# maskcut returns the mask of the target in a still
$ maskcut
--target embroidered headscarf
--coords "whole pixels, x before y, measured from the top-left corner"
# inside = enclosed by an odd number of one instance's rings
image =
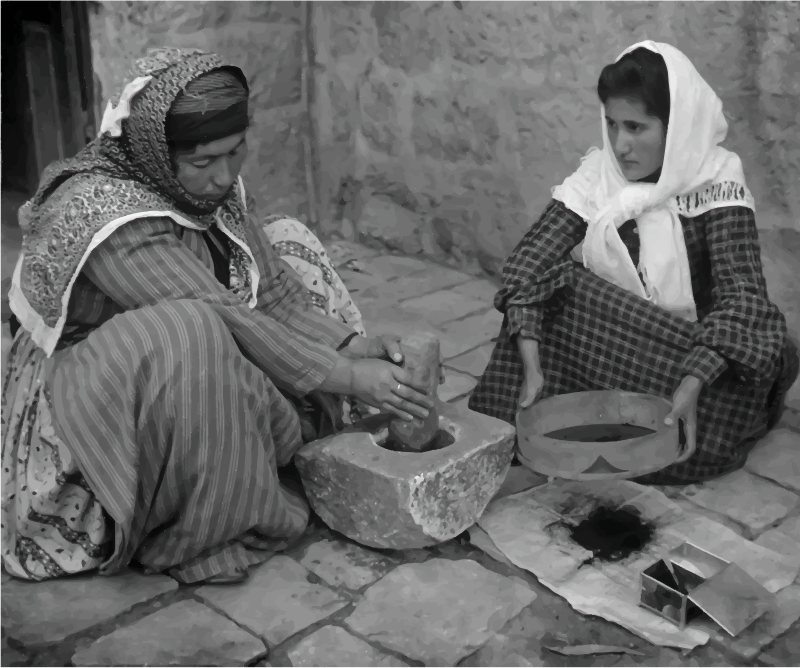
[[[145,57],[137,59],[123,86],[115,93],[105,112],[98,137],[71,159],[51,164],[43,173],[36,194],[19,211],[19,221],[24,235],[22,252],[13,276],[9,298],[11,309],[36,343],[50,356],[58,342],[65,323],[71,288],[90,253],[120,225],[145,216],[165,216],[186,227],[203,231],[216,222],[235,241],[231,255],[231,288],[253,307],[259,274],[246,242],[243,223],[245,212],[244,193],[242,183],[222,200],[210,201],[194,196],[183,188],[173,171],[167,134],[168,119],[177,137],[204,136],[239,126],[246,114],[247,83],[243,73],[216,55],[195,49],[152,48]],[[196,103],[205,101],[208,107],[205,113]],[[177,113],[169,114],[178,99]]]
[[[587,221],[588,227],[582,248],[583,264],[599,276],[688,320],[697,321],[687,251],[679,216],[694,217],[715,208],[735,205],[754,209],[753,199],[746,185],[741,161],[737,155],[718,146],[726,136],[728,126],[718,97],[684,54],[668,44],[645,41],[627,48],[617,60],[637,48],[645,48],[661,55],[667,65],[671,104],[664,159],[658,183],[630,183],[622,174],[609,141],[604,110],[601,106],[603,149],[592,148],[582,160],[579,169],[553,190],[553,196]],[[616,229],[629,219],[636,219],[641,246],[638,272]]]

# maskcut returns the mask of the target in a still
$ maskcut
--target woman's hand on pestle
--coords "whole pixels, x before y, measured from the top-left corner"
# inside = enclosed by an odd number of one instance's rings
[[[401,338],[396,335],[379,335],[371,337],[355,336],[349,343],[346,348],[347,353],[352,357],[356,359],[365,358],[385,358],[390,359],[399,364],[403,362],[403,357],[400,345]]]
[[[426,387],[413,385],[411,373],[386,361],[374,359],[366,359],[353,362],[352,384],[351,393],[365,403],[391,412],[406,420],[410,421],[416,418],[425,419],[433,406],[433,402],[426,394]]]

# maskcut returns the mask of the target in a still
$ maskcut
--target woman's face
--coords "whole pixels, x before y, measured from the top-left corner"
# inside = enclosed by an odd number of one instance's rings
[[[656,172],[663,164],[666,142],[666,128],[663,122],[656,117],[648,115],[642,102],[637,98],[613,97],[608,99],[605,105],[605,114],[609,141],[622,173],[628,181],[638,181]]]
[[[188,192],[198,198],[209,200],[219,200],[226,196],[236,182],[247,154],[246,133],[242,132],[207,144],[198,145],[192,151],[175,151],[174,160],[177,179]]]

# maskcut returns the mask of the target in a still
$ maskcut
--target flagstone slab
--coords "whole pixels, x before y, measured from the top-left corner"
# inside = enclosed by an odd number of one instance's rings
[[[445,269],[437,266],[427,265],[423,271],[397,277],[377,284],[367,289],[362,293],[361,298],[365,300],[382,299],[397,302],[408,300],[441,290],[454,287],[470,280],[469,276],[449,269]]]
[[[81,649],[73,656],[72,663],[77,666],[115,666],[148,665],[211,666],[215,665],[244,666],[268,652],[262,641],[197,601],[185,600],[169,606],[130,625],[98,639],[89,646]]]
[[[788,517],[778,525],[775,529],[796,541],[800,543],[800,516]]]
[[[749,455],[746,468],[752,472],[796,490],[800,490],[800,433],[787,429],[775,429],[769,433]]]
[[[360,639],[352,635],[342,628],[335,626],[325,626],[311,634],[289,652],[289,657],[293,666],[303,667],[322,666],[336,666],[379,667],[406,666],[410,665],[393,656],[377,649]]]
[[[358,545],[341,541],[325,540],[313,543],[305,548],[299,562],[310,571],[314,573],[332,587],[344,586],[352,590],[356,590],[377,580],[397,564],[394,561],[380,554],[366,549]]]
[[[729,517],[746,525],[754,532],[758,532],[784,517],[800,504],[800,498],[794,493],[766,480],[759,478],[744,470],[740,470],[721,478],[699,485],[692,485],[684,489],[683,495],[694,503]]]
[[[446,366],[457,371],[477,377],[481,376],[487,366],[495,347],[491,344],[487,344],[451,359],[447,360]]]
[[[490,342],[497,337],[500,331],[503,319],[503,315],[493,308],[483,313],[442,325],[442,329],[447,336],[442,342],[442,356],[444,360],[448,360],[472,349]]]
[[[463,289],[467,286],[462,286],[449,290],[439,290],[426,295],[403,301],[403,310],[423,316],[433,324],[438,325],[465,317],[484,310],[491,305],[478,295],[473,295]]]
[[[800,543],[777,529],[772,529],[765,532],[757,538],[754,542],[758,545],[765,547],[781,554],[791,557],[796,557],[800,562]]]
[[[326,618],[348,604],[348,600],[327,587],[309,582],[307,569],[288,557],[279,554],[251,572],[250,578],[240,585],[208,585],[200,588],[197,593],[204,601],[224,612],[230,618],[267,640],[270,646],[274,646],[309,626]]]
[[[391,280],[399,277],[421,272],[429,268],[430,264],[417,258],[395,255],[379,255],[374,257],[363,259],[363,266],[364,273],[382,278],[385,280]]]
[[[399,567],[368,589],[354,611],[345,621],[351,630],[405,656],[429,665],[452,666],[484,644],[505,624],[536,598],[536,594],[521,580],[498,575],[470,560],[432,559],[422,564],[407,564]]]
[[[145,602],[167,592],[177,589],[178,585],[176,581],[161,575],[142,575],[131,571],[112,576],[85,575],[39,582],[25,581],[9,578],[2,583],[2,610],[3,624],[8,636],[26,645],[49,644],[111,619],[137,604]]]
[[[779,638],[758,657],[759,662],[769,666],[779,667],[800,666],[800,625],[796,625],[794,628]]]
[[[682,510],[686,517],[702,516],[714,521],[728,528],[743,537],[745,531],[743,526],[726,515],[716,512],[695,504],[684,498],[677,498],[673,500]]]
[[[474,377],[454,371],[446,368],[444,372],[446,382],[438,387],[438,396],[441,401],[448,402],[455,398],[466,394],[472,391],[478,382]]]

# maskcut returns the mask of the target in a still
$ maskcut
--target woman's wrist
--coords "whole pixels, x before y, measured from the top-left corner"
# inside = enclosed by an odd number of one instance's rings
[[[518,336],[517,341],[518,347],[522,358],[526,373],[534,372],[535,373],[541,373],[540,367],[538,350],[539,342],[534,339]]]
[[[320,384],[319,389],[323,391],[338,394],[352,394],[354,375],[354,361],[347,358],[339,354],[333,368],[327,378]]]
[[[350,339],[346,347],[342,352],[353,358],[361,358],[367,356],[369,349],[369,339],[360,335],[356,335]]]

